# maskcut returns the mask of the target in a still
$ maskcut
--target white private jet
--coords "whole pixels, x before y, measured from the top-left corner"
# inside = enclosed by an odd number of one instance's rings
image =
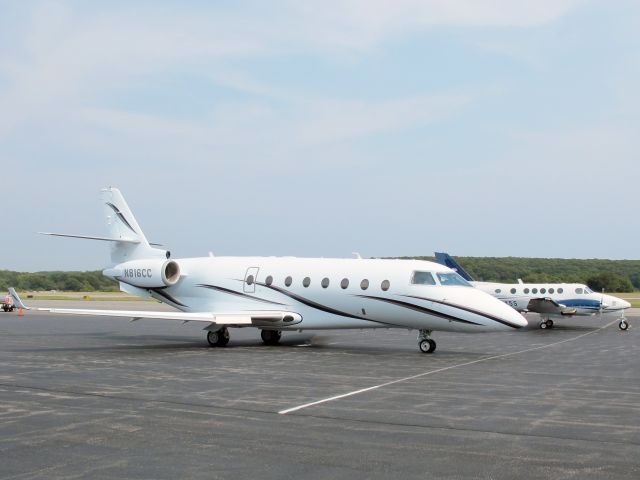
[[[540,328],[552,328],[554,324],[553,319],[576,315],[580,316],[593,315],[599,313],[620,313],[619,329],[626,330],[630,326],[624,315],[624,311],[632,305],[628,302],[615,296],[593,292],[587,285],[576,283],[525,283],[521,282],[513,284],[502,283],[473,281],[470,275],[447,253],[435,252],[437,262],[454,270],[475,287],[496,297],[520,312],[532,312],[541,314]]]
[[[105,237],[40,232],[49,235],[100,240],[110,242],[112,266],[103,271],[104,275],[118,281],[122,291],[142,297],[151,297],[180,310],[174,312],[99,310],[55,308],[38,309],[60,314],[123,317],[203,323],[210,346],[225,346],[229,341],[229,327],[258,327],[264,344],[279,343],[282,331],[299,330],[383,328],[417,329],[420,351],[432,353],[437,345],[430,335],[434,331],[471,332],[512,331],[528,325],[526,319],[519,313],[490,295],[474,288],[451,269],[432,262],[400,260],[269,257],[214,257],[171,259],[170,252],[150,245],[118,189],[102,189],[102,196],[109,235]]]

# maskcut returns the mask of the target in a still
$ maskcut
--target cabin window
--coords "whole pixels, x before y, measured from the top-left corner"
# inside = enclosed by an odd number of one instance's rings
[[[342,289],[346,289],[349,285],[349,280],[346,278],[344,278],[341,282],[340,286],[341,286]]]
[[[305,277],[302,282],[304,287],[309,287],[310,283],[311,282],[310,277]]]
[[[550,294],[554,294],[554,288],[549,288],[548,293]]]
[[[511,294],[516,294],[517,291],[516,288],[512,288],[510,291]]]
[[[546,288],[541,288],[540,291],[541,294],[545,294],[546,292]]]
[[[366,290],[369,286],[369,282],[368,279],[363,279],[361,282],[360,286],[362,290]]]
[[[321,282],[321,284],[322,288],[326,288],[328,287],[330,282],[328,278],[325,277]]]
[[[381,284],[381,288],[384,292],[385,291],[389,290],[390,286],[390,282],[388,280],[384,280]]]
[[[525,288],[524,291],[525,294],[529,294],[530,293],[530,289],[529,288]]]
[[[246,284],[248,285],[252,285],[254,282],[254,277],[253,275],[249,275],[246,279]]]
[[[538,293],[538,289],[537,288],[533,288],[532,291],[533,294],[537,294]]]
[[[436,273],[441,285],[446,286],[461,286],[470,287],[472,286],[457,273]]]
[[[501,289],[497,288],[499,289],[495,289],[495,293],[498,294],[502,293],[501,292]]]
[[[285,286],[290,287],[292,283],[292,278],[291,276],[287,276],[285,280]]]
[[[270,275],[266,277],[265,282],[266,285],[269,286],[273,283],[273,277]]]
[[[412,276],[411,284],[433,285],[437,284],[431,272],[427,272],[415,271]]]
[[[563,292],[563,288],[561,287],[557,289],[558,294],[562,294]]]
[[[575,293],[577,294],[581,294],[583,293],[583,289],[579,287],[575,289]]]

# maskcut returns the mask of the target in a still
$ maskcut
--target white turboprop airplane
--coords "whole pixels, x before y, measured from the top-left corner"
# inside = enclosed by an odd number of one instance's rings
[[[628,302],[615,296],[593,292],[587,285],[576,283],[525,283],[521,282],[514,284],[474,281],[468,273],[447,253],[435,252],[437,262],[454,270],[475,287],[496,297],[520,312],[532,312],[541,314],[540,328],[552,328],[554,324],[553,319],[576,315],[581,316],[593,315],[599,313],[620,313],[619,329],[627,330],[629,324],[624,315],[624,311],[632,305]]]
[[[118,281],[122,291],[142,297],[152,297],[179,310],[174,312],[100,310],[51,308],[39,309],[66,315],[86,315],[181,321],[203,323],[210,346],[225,346],[229,340],[229,327],[258,327],[265,344],[278,344],[282,331],[299,330],[383,328],[417,329],[420,351],[432,353],[437,345],[431,337],[432,331],[470,332],[511,331],[528,325],[526,319],[510,307],[488,294],[474,288],[451,269],[432,262],[403,260],[270,257],[213,257],[170,259],[170,252],[150,245],[118,189],[109,188],[101,190],[109,236],[108,237],[44,233],[50,235],[100,240],[110,242],[112,266],[103,271],[104,275]]]

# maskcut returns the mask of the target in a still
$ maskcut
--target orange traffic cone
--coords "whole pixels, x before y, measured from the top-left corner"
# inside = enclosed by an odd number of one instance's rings
[[[19,308],[18,312],[18,316],[22,316],[24,315],[23,308]]]

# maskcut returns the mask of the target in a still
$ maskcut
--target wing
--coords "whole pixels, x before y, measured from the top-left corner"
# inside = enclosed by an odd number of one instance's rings
[[[577,311],[575,308],[569,308],[557,302],[550,298],[547,297],[543,298],[535,298],[530,300],[526,309],[530,312],[545,314],[553,314],[567,316],[575,315]]]
[[[301,315],[293,312],[281,311],[239,311],[217,312],[174,312],[123,310],[72,309],[60,308],[38,308],[37,311],[44,311],[54,314],[94,316],[121,317],[130,318],[134,321],[142,319],[182,321],[183,322],[203,322],[209,325],[266,326],[286,326],[296,324],[302,321]]]

